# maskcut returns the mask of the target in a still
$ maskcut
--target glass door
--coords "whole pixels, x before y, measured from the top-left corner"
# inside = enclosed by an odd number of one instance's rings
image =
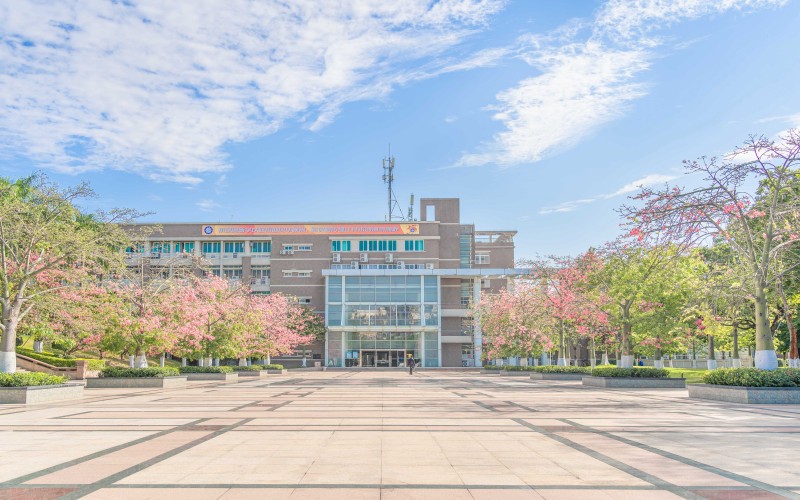
[[[361,367],[376,367],[376,351],[372,350],[361,350]]]

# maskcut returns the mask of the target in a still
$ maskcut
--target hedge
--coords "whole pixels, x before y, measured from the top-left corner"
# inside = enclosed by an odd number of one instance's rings
[[[117,367],[106,367],[101,371],[100,376],[106,378],[161,378],[173,376],[177,376],[180,374],[176,368],[172,367],[157,367],[139,368]]]
[[[17,347],[16,352],[24,356],[44,362],[53,366],[73,368],[75,367],[76,358],[62,358],[50,353],[38,353],[30,349]],[[101,370],[105,365],[105,360],[95,359],[82,359],[88,362],[88,370]]]
[[[486,365],[482,367],[482,368],[486,370],[501,370],[505,367],[501,366],[495,365]]]
[[[57,385],[64,384],[68,379],[64,376],[52,375],[40,372],[18,372],[16,373],[0,373],[0,387],[13,387],[36,386]]]
[[[603,377],[623,377],[646,378],[667,378],[669,374],[668,370],[649,367],[623,368],[610,367],[600,367],[594,369],[590,372],[592,376]]]
[[[711,370],[703,375],[703,382],[707,384],[731,386],[758,387],[800,387],[800,369],[781,369],[773,371],[761,370],[754,368],[720,368],[722,369]]]
[[[180,373],[230,373],[234,371],[234,367],[228,366],[181,366],[180,369]]]
[[[506,365],[501,367],[502,370],[507,371],[532,371],[534,367],[532,366],[518,366]]]
[[[548,365],[543,366],[539,366],[533,367],[532,371],[540,373],[547,373],[588,374],[592,371],[590,367],[568,366]]]
[[[240,366],[236,366],[230,367],[235,371],[250,371],[273,370],[280,370],[284,369],[284,366],[279,364],[271,364],[267,365],[262,365]]]

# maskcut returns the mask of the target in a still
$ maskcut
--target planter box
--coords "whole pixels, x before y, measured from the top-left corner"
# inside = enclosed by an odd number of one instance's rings
[[[689,392],[689,397],[744,404],[800,404],[800,387],[755,387],[729,386],[705,384],[691,384],[688,386]]]
[[[609,388],[686,388],[685,379],[673,378],[655,378],[633,377],[608,377],[582,376],[582,384],[585,386]]]
[[[284,374],[288,373],[288,370],[286,369],[269,369],[267,370],[268,374]]]
[[[238,381],[238,373],[190,373],[185,375],[187,375],[189,381],[213,381],[236,382]]]
[[[65,384],[40,386],[6,387],[0,387],[0,403],[13,404],[26,404],[41,403],[65,400],[79,399],[83,397],[84,384],[69,383]]]
[[[505,371],[506,370],[502,371],[502,376],[511,376],[518,377],[516,376],[523,377],[528,377],[531,372],[529,371],[518,370],[510,371]]]
[[[535,380],[550,380],[573,381],[580,381],[587,375],[579,373],[547,373],[535,372],[530,374],[530,379]]]
[[[240,378],[245,377],[251,378],[255,378],[264,377],[268,375],[268,370],[259,370],[257,371],[240,371],[234,372],[239,375]]]
[[[504,371],[502,370],[495,370],[489,369],[491,370],[481,369],[480,374],[497,375],[498,375]]]
[[[154,377],[112,377],[90,378],[86,379],[86,388],[131,388],[135,389],[144,388],[182,388],[186,387],[187,377],[185,376],[176,376],[160,378]]]

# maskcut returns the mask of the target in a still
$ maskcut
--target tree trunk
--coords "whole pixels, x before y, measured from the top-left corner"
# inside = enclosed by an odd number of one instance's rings
[[[42,353],[43,351],[43,341],[41,340],[35,340],[33,343],[33,348],[34,352],[38,353]]]
[[[242,357],[238,359],[238,366],[247,366],[247,359],[243,357]]]
[[[800,360],[798,358],[797,332],[793,323],[793,319],[789,305],[783,287],[782,282],[778,280],[778,288],[784,307],[784,313],[788,328],[790,341],[788,366],[791,368],[800,368]]]
[[[595,339],[593,336],[591,339],[591,345],[590,364],[591,368],[595,369],[596,365],[596,346]]]
[[[0,372],[5,373],[12,373],[16,372],[16,335],[17,321],[13,315],[13,308],[6,303],[3,303],[3,322],[4,328],[0,342]]]
[[[160,357],[160,367],[162,367],[162,369],[165,365],[165,359],[166,353],[162,353]]]
[[[715,357],[714,335],[708,335],[708,346],[707,369],[709,370],[713,370],[717,368],[717,365]]]
[[[732,334],[733,340],[732,363],[732,368],[741,368],[741,361],[739,353],[738,336],[738,322],[734,320],[732,324],[733,330]]]
[[[559,329],[559,344],[557,364],[559,366],[566,366],[566,353],[565,338],[563,320],[560,320]]]
[[[622,334],[621,351],[621,357],[617,365],[621,368],[632,368],[634,364],[634,358],[631,343],[631,324],[626,321],[623,325]]]
[[[602,365],[608,365],[610,364],[608,354],[608,349],[606,348],[603,354],[603,356],[601,362]]]
[[[755,368],[766,370],[776,370],[778,366],[777,356],[774,348],[773,337],[770,327],[768,317],[768,306],[766,297],[765,286],[763,283],[757,283],[755,298],[756,348],[755,357]]]
[[[182,367],[186,367],[187,365],[187,359],[186,357],[182,357],[181,360],[181,365]]]
[[[664,368],[662,351],[659,347],[655,349],[654,358],[654,367],[660,369]]]
[[[266,361],[268,365],[271,364],[271,355],[268,353],[267,352]]]

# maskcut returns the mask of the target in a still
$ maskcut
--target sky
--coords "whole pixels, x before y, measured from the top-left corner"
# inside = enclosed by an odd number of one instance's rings
[[[162,222],[381,221],[387,216],[382,161],[389,153],[396,158],[395,193],[405,211],[409,197],[461,197],[461,222],[476,224],[478,230],[517,230],[517,257],[575,254],[617,237],[621,220],[615,210],[640,187],[673,183],[690,186],[702,181],[682,175],[681,160],[726,154],[753,134],[776,137],[788,128],[800,127],[799,0],[506,0],[383,0],[293,1],[199,0],[183,2],[120,0],[16,1],[0,3],[0,176],[18,178],[40,170],[62,186],[88,181],[98,195],[82,204],[88,211],[127,207],[150,213],[141,220]]]

